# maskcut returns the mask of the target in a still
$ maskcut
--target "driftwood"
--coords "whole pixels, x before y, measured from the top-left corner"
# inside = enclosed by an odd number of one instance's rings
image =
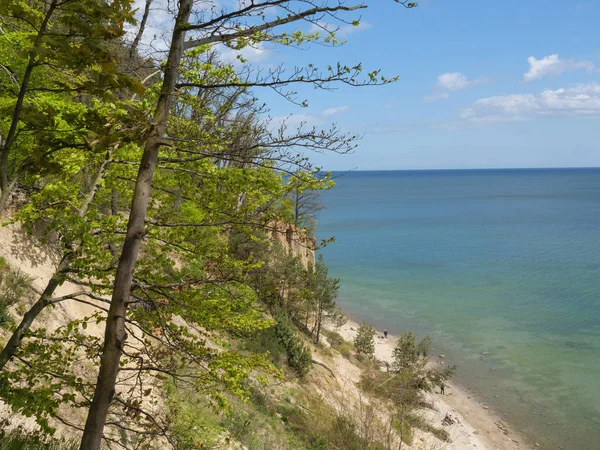
[[[337,379],[332,369],[331,370],[328,366],[321,362],[311,359],[312,363],[320,366],[327,370],[336,381],[337,381]]]

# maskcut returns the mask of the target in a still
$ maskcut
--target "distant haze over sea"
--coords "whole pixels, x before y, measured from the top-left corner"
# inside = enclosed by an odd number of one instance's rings
[[[336,241],[322,251],[333,275],[342,278],[339,304],[358,319],[399,334],[410,329],[421,335],[431,334],[439,351],[445,352],[450,363],[459,364],[458,381],[546,449],[600,449],[600,169],[576,168],[572,169],[523,169],[376,171],[347,173],[337,179],[337,187],[321,196],[327,208],[319,213],[318,238],[336,236]]]

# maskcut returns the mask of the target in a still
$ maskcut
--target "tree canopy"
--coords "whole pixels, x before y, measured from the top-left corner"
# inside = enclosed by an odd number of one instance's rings
[[[330,278],[321,258],[314,267],[299,267],[290,255],[276,255],[269,236],[280,222],[311,229],[317,205],[314,192],[332,187],[331,175],[316,169],[307,157],[309,151],[351,152],[357,137],[333,128],[275,126],[269,122],[259,89],[272,89],[293,103],[304,105],[293,86],[308,84],[327,90],[337,82],[359,87],[394,82],[376,70],[364,73],[362,64],[265,68],[221,61],[218,45],[237,50],[263,43],[285,46],[340,45],[333,31],[303,32],[300,23],[318,23],[324,17],[342,24],[368,5],[359,2],[291,0],[242,1],[228,9],[213,1],[180,0],[172,4],[171,33],[166,58],[148,58],[139,51],[147,21],[152,19],[151,0],[146,1],[141,22],[137,24],[132,0],[6,0],[0,6],[0,212],[42,237],[58,255],[54,274],[12,328],[0,356],[0,397],[18,412],[35,417],[43,432],[52,433],[58,422],[83,432],[81,449],[99,449],[102,442],[121,447],[119,432],[130,433],[141,446],[157,439],[172,445],[169,417],[160,409],[159,380],[169,378],[184,382],[211,399],[215,408],[226,408],[228,393],[246,395],[249,379],[277,373],[265,355],[214,346],[215,332],[248,336],[258,334],[289,319],[299,326],[303,323],[318,343],[323,320],[335,317],[339,280]],[[39,325],[38,316],[63,301],[91,306],[93,312],[49,330]],[[309,357],[293,342],[293,332],[281,327],[280,334],[302,365]],[[67,281],[80,287],[78,291],[58,297],[56,289]],[[283,273],[269,269],[269,259],[285,259]],[[275,304],[287,303],[286,319],[277,320]],[[18,204],[18,192],[27,199]]]

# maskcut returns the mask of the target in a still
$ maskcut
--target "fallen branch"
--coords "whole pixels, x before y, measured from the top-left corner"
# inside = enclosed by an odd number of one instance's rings
[[[312,359],[311,361],[312,363],[320,366],[327,370],[336,381],[337,381],[337,379],[333,371],[333,370],[323,363]]]

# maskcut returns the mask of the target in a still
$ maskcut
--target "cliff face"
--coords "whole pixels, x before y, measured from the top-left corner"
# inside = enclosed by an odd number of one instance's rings
[[[316,240],[305,230],[299,228],[292,224],[279,222],[273,225],[272,224],[271,237],[275,242],[279,242],[288,254],[290,254],[299,259],[300,263],[306,268],[315,265],[315,256]]]

